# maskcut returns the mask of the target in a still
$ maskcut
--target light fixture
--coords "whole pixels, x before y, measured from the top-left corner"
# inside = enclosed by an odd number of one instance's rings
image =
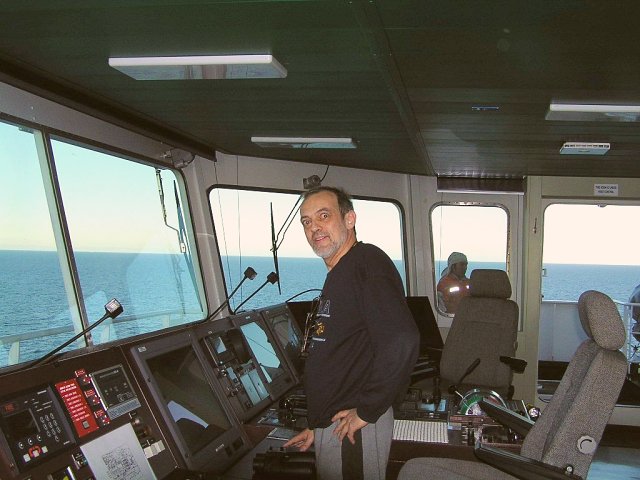
[[[610,143],[598,143],[576,142],[565,142],[559,152],[565,155],[571,154],[576,155],[604,155],[610,150]]]
[[[261,55],[191,56],[151,57],[111,57],[108,62],[110,66],[137,80],[181,80],[204,79],[249,79],[282,78],[287,77],[287,71],[272,55],[265,54]]]
[[[353,139],[338,137],[333,138],[329,137],[268,137],[252,136],[251,141],[257,145],[267,148],[279,148],[324,149],[353,149],[357,147]]]
[[[546,116],[546,120],[577,121],[599,121],[622,122],[636,122],[640,121],[640,105],[581,103],[565,103],[552,101]]]

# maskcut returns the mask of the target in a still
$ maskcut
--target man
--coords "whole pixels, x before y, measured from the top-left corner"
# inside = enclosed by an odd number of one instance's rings
[[[443,271],[437,286],[437,292],[438,302],[441,309],[448,313],[455,313],[462,298],[469,295],[469,280],[466,276],[466,272],[468,264],[467,258],[463,253],[457,252],[452,252],[449,257],[447,262],[448,266]]]
[[[384,479],[393,431],[393,413],[391,407],[397,397],[406,391],[410,374],[418,356],[419,334],[407,305],[401,278],[391,259],[378,247],[357,241],[355,227],[356,217],[351,200],[343,190],[329,187],[318,187],[305,193],[300,212],[305,235],[314,252],[324,260],[328,272],[323,288],[314,330],[305,367],[305,383],[309,428],[289,440],[284,447],[295,446],[304,451],[315,445],[317,475],[320,480]]]

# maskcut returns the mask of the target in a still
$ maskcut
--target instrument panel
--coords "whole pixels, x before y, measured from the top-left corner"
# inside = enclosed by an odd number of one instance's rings
[[[250,312],[220,320],[167,329],[120,342],[64,353],[43,362],[0,371],[0,475],[2,480],[97,480],[112,478],[111,473],[123,468],[136,470],[137,478],[174,480],[199,477],[200,473],[221,474],[253,448],[243,423],[258,415],[294,387],[298,380],[285,351],[288,342],[275,335],[270,324],[265,324],[260,312]]]
[[[0,402],[0,479],[43,480],[87,480],[96,478],[95,451],[106,451],[118,442],[129,447],[133,453],[131,457],[158,478],[168,475],[177,465],[167,440],[136,383],[122,351],[116,347],[58,361],[35,368],[10,372],[0,377],[3,387]],[[119,458],[126,458],[122,452]]]

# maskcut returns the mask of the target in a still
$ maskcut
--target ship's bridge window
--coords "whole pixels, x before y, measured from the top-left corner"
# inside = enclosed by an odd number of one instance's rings
[[[640,205],[550,204],[545,210],[544,226],[542,293],[544,301],[577,301],[580,294],[589,289],[599,290],[620,302],[627,302],[636,286],[640,283],[640,253],[636,223],[640,215]]]
[[[640,216],[640,205],[628,203],[577,203],[552,203],[546,207],[544,214],[544,227],[541,290],[542,296],[540,323],[539,359],[544,367],[556,365],[552,362],[568,362],[577,348],[586,337],[581,327],[576,305],[580,295],[587,290],[597,290],[611,297],[616,304],[628,330],[627,341],[622,350],[631,364],[640,364],[640,324],[633,316],[640,318],[637,302],[636,289],[640,284],[640,249],[638,249],[637,220]],[[555,368],[539,368],[541,378],[554,378]]]
[[[474,203],[436,205],[431,211],[430,219],[433,250],[434,284],[438,312],[448,316],[453,316],[461,299],[469,293],[469,278],[473,270],[477,268],[501,269],[507,271],[508,259],[508,214],[502,206]]]
[[[3,172],[0,176],[0,257],[3,261],[0,274],[0,367],[37,359],[61,345],[102,316],[107,302],[115,296],[125,310],[117,319],[106,321],[91,331],[86,342],[83,336],[64,350],[116,340],[203,318],[202,291],[198,263],[193,257],[192,236],[181,178],[168,169],[163,170],[104,151],[69,142],[60,137],[52,139],[38,130],[0,122],[0,162]],[[165,195],[159,193],[161,183]]]
[[[212,190],[209,197],[222,269],[228,293],[240,286],[230,300],[232,312],[241,304],[241,311],[281,303],[293,298],[297,301],[310,300],[317,297],[323,285],[327,272],[324,262],[314,254],[307,241],[299,219],[300,194],[248,190],[218,187]],[[406,287],[401,210],[394,202],[379,200],[353,199],[354,209],[357,216],[356,227],[358,240],[377,245],[390,256],[397,268]],[[248,299],[266,279],[268,274],[277,270],[281,284],[268,285],[257,294]],[[254,282],[246,281],[240,285],[246,267],[252,267],[258,274]],[[274,257],[273,238],[277,247]]]

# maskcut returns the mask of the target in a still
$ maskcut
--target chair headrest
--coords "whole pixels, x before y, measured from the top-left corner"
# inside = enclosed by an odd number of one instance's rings
[[[505,271],[494,269],[474,269],[471,274],[470,281],[470,295],[474,297],[484,297],[508,299],[512,293],[510,281]]]
[[[586,334],[596,342],[600,347],[610,350],[619,350],[624,344],[626,340],[626,333],[624,325],[619,312],[614,302],[606,295],[598,291],[590,290],[581,294],[578,301],[578,310],[581,323]]]

